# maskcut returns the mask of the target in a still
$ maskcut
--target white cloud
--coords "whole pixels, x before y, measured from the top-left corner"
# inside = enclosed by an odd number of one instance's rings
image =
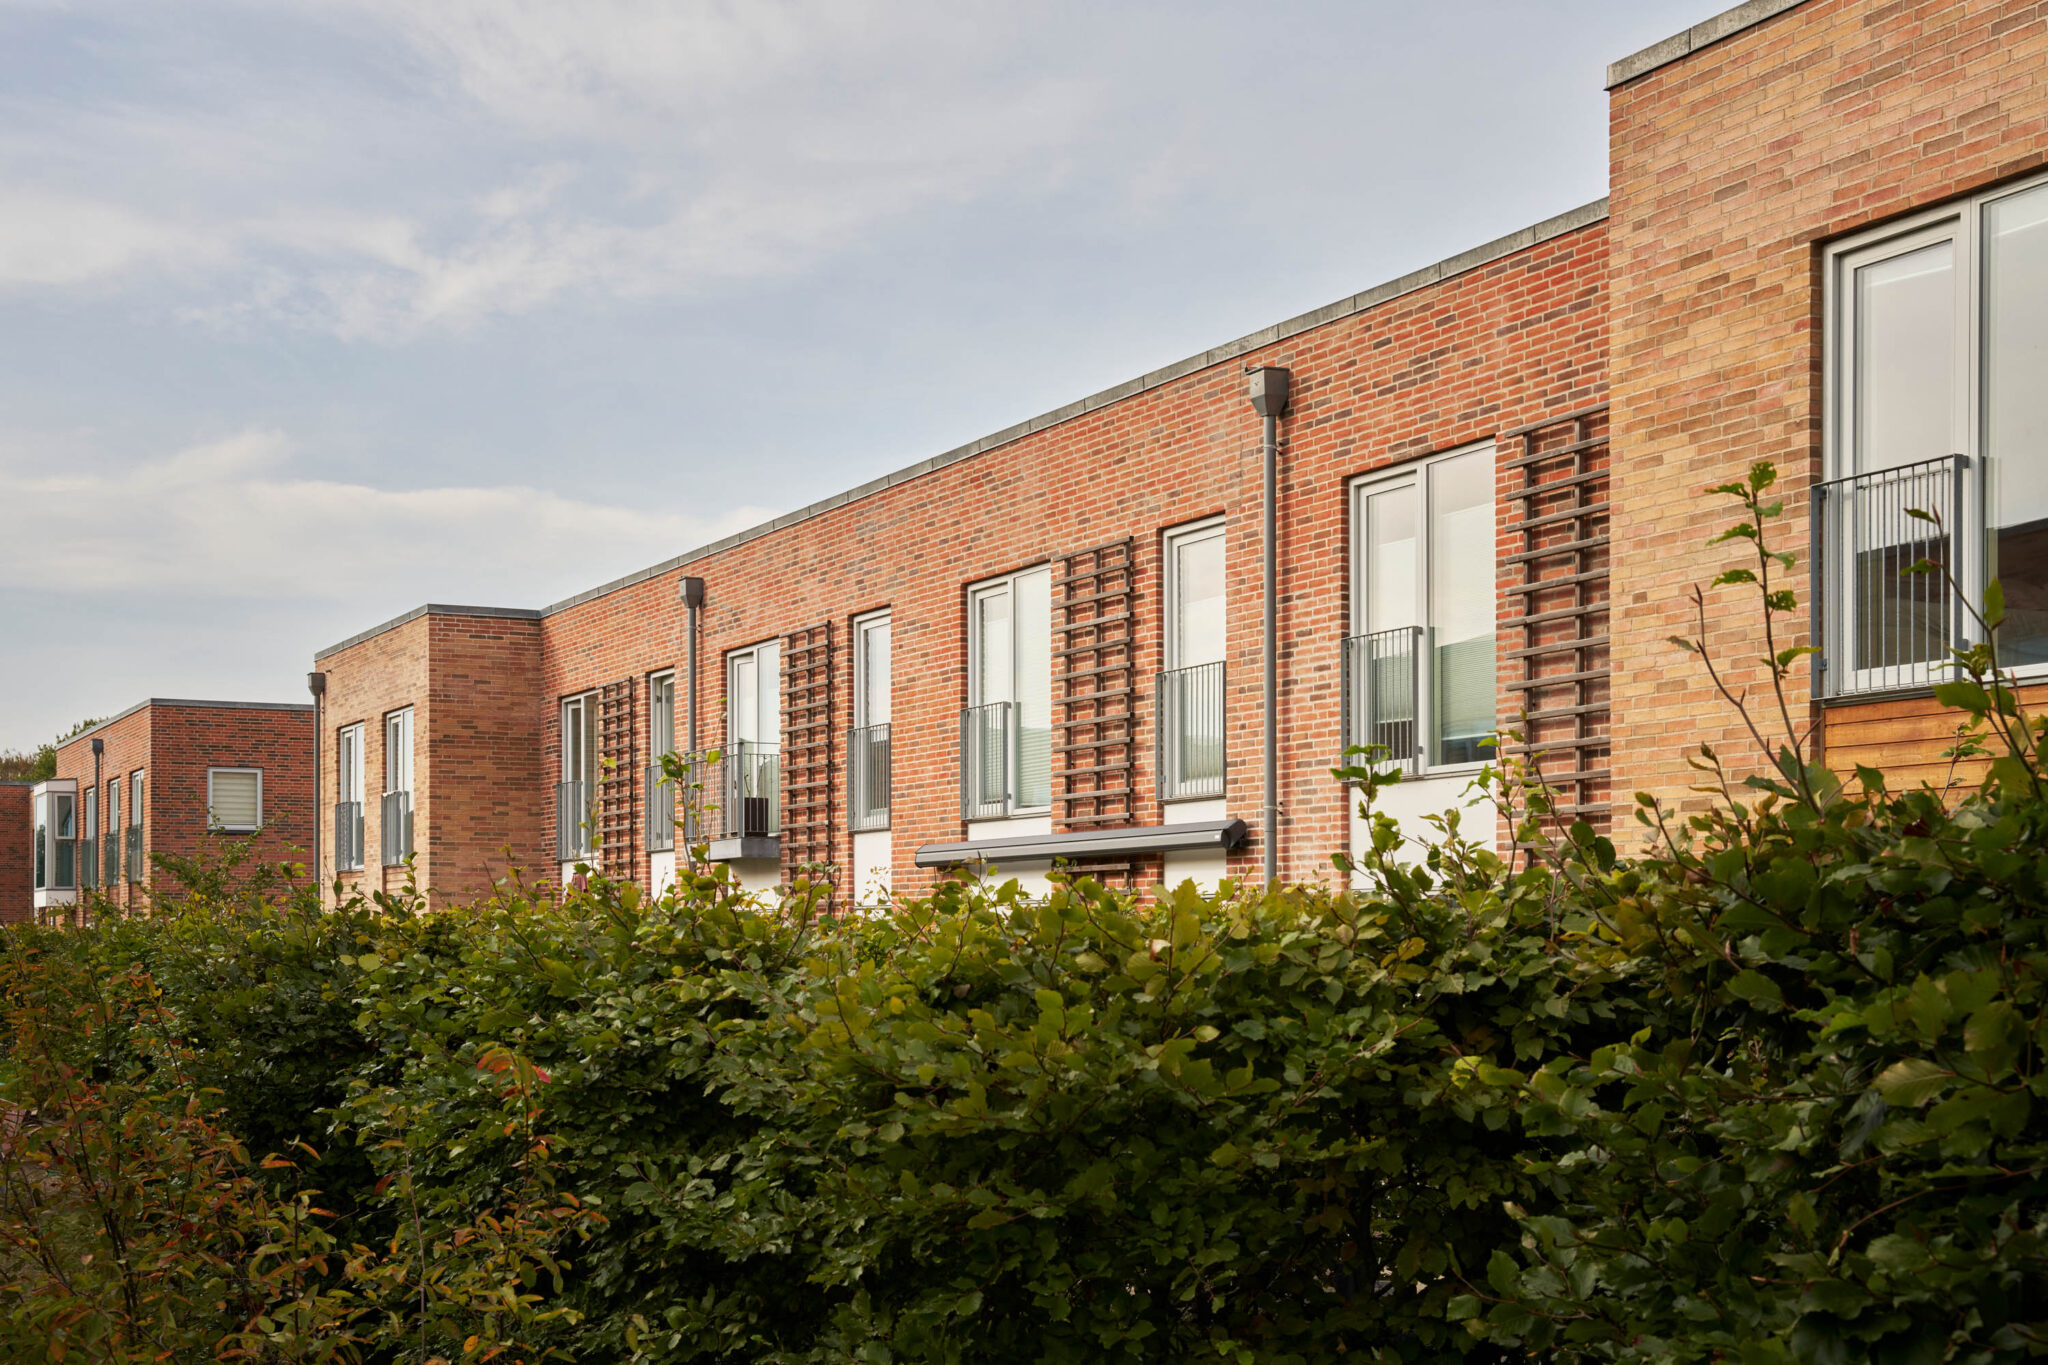
[[[79,285],[106,280],[149,262],[180,258],[192,261],[194,244],[185,228],[151,218],[106,201],[25,185],[0,190],[0,288]]]
[[[0,539],[0,579],[13,587],[100,597],[140,591],[221,599],[353,604],[368,618],[386,604],[473,598],[495,605],[536,606],[765,519],[770,513],[746,506],[708,515],[661,509],[604,506],[522,486],[398,490],[293,476],[286,468],[291,443],[277,431],[250,430],[115,471],[82,469],[82,461],[62,461],[56,473],[17,441],[0,446],[0,503],[38,534]]]

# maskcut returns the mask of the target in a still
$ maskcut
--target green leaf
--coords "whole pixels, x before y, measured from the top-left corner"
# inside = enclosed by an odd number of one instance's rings
[[[1774,981],[1754,969],[1745,969],[1729,981],[1729,991],[1739,998],[1759,1006],[1775,1010],[1782,1007],[1783,1001],[1780,989]]]
[[[1984,616],[1989,627],[1995,629],[2004,621],[2006,614],[2005,597],[2000,580],[1993,578],[1986,584]]]
[[[1927,1059],[1915,1058],[1900,1061],[1885,1070],[1877,1079],[1877,1088],[1887,1103],[1901,1108],[1916,1108],[1926,1104],[1945,1090],[1954,1078],[1950,1071]]]

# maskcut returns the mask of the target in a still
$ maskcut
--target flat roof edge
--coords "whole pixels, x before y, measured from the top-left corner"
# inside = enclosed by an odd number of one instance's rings
[[[1125,399],[1445,281],[1596,223],[1608,217],[1609,199],[1602,197],[1389,281],[1139,376],[777,517],[546,606],[538,614],[545,617],[667,574],[692,562],[722,552],[1060,424],[1087,415]],[[375,629],[315,656],[315,660],[376,633]],[[404,617],[379,630],[404,623]]]
[[[1806,0],[1749,0],[1682,32],[1610,64],[1607,69],[1605,88],[1610,90],[1795,8]]]
[[[428,603],[351,636],[337,643],[316,651],[313,657],[316,663],[324,659],[421,618],[434,615],[496,619],[538,620],[543,613],[536,608],[506,608],[449,604]]]
[[[232,710],[268,710],[312,713],[312,702],[268,702],[167,698],[147,698],[77,734],[58,743],[55,748],[62,750],[91,737],[103,730],[144,710],[155,707],[175,707]]]

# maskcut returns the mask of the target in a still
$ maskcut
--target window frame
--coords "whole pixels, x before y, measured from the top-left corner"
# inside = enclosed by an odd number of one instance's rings
[[[1963,456],[1962,561],[1956,580],[1965,600],[1981,609],[1988,580],[1991,508],[1984,450],[1988,393],[1985,239],[1987,209],[1997,202],[2048,187],[2048,172],[2038,172],[1828,243],[1822,254],[1822,481],[1831,481],[1861,474],[1852,409],[1856,394],[1854,270],[1943,241],[1952,242],[1956,291],[1956,335],[1961,353],[1954,358],[1951,426],[1955,449],[1937,454]],[[1870,698],[1888,691],[1923,692],[1936,680],[1890,688],[1859,686],[1855,680],[1883,669],[1858,670],[1842,659],[1846,683],[1831,686],[1821,667],[1838,662],[1816,654],[1810,681],[1815,698]],[[1819,573],[1840,581],[1848,566],[1836,562],[1836,546],[1809,546]],[[1854,658],[1843,631],[1857,629],[1852,621],[1822,623],[1828,642],[1845,641],[1843,653]],[[1956,647],[1977,643],[1982,635],[1974,619],[1964,611]],[[2008,668],[2018,678],[2048,677],[2048,662]],[[1821,581],[1810,588],[1818,598]]]
[[[893,708],[893,632],[891,609],[881,608],[854,617],[849,625],[853,648],[853,707],[854,729],[864,729],[876,725],[892,723],[890,714],[877,718],[872,713],[871,685],[868,676],[867,638],[877,628],[891,631],[885,656],[889,673],[889,696]]]
[[[673,667],[648,673],[646,680],[648,706],[649,752],[649,765],[658,764],[664,755],[681,753],[677,745],[676,721],[676,696],[678,672]],[[656,731],[655,718],[657,703],[664,685],[666,686],[666,706],[668,713],[668,733],[666,746],[657,748],[653,742]]]
[[[414,792],[416,779],[416,745],[414,707],[409,705],[387,711],[382,719],[383,753],[383,795]],[[402,742],[393,744],[394,727],[402,734]],[[404,778],[402,785],[395,780],[399,774]]]
[[[783,637],[775,636],[729,650],[724,655],[725,709],[724,725],[728,753],[739,743],[764,745],[772,743],[779,755],[782,737],[782,711],[784,703],[783,652]],[[756,729],[760,729],[758,704],[762,698],[762,679],[764,671],[760,667],[761,656],[772,651],[775,661],[773,686],[769,693],[774,699],[774,741],[764,740],[759,735],[743,736],[736,733],[738,717],[735,698],[739,690],[736,685],[738,665],[744,660],[752,660],[756,666]]]
[[[1226,662],[1228,657],[1229,557],[1227,539],[1227,515],[1220,514],[1165,530],[1161,540],[1164,615],[1161,624],[1162,639],[1161,656],[1167,671],[1213,662]],[[1192,665],[1182,659],[1179,626],[1181,590],[1178,553],[1183,546],[1210,539],[1221,542],[1224,558],[1224,577],[1225,645],[1222,659],[1198,661]]]
[[[366,724],[359,721],[339,726],[336,731],[337,743],[337,803],[363,805],[366,793]],[[346,778],[352,766],[354,775],[353,788]],[[354,763],[348,762],[352,750]]]
[[[1438,762],[1436,652],[1433,646],[1431,601],[1434,522],[1430,482],[1430,469],[1453,460],[1484,454],[1497,484],[1498,442],[1491,436],[1352,477],[1347,484],[1347,523],[1349,550],[1347,637],[1355,637],[1398,626],[1376,627],[1369,617],[1369,544],[1365,514],[1366,499],[1376,494],[1407,487],[1414,495],[1416,520],[1415,605],[1411,625],[1420,628],[1415,681],[1415,724],[1422,751],[1414,761],[1416,778],[1471,775],[1496,762],[1498,755],[1454,763]],[[1498,735],[1500,703],[1498,594],[1500,567],[1497,535],[1490,545],[1493,566],[1494,640],[1493,733]],[[1493,513],[1489,523],[1497,527],[1501,509],[1497,485],[1488,501]]]
[[[207,768],[207,815],[209,832],[228,834],[252,834],[263,828],[263,769],[250,767],[211,767]],[[256,821],[250,825],[230,825],[216,821],[215,779],[223,774],[240,775],[253,775],[256,779]]]
[[[1047,559],[967,585],[965,596],[967,636],[967,707],[972,711],[992,702],[981,695],[981,633],[978,627],[977,604],[999,592],[1010,595],[1010,696],[993,700],[1008,701],[1013,708],[1012,733],[1010,738],[1008,812],[997,818],[1036,817],[1052,813],[1059,770],[1048,761],[1047,802],[1028,806],[1021,802],[1023,726],[1021,722],[1019,624],[1017,582],[1042,573],[1050,580],[1054,565]],[[1051,637],[1047,643],[1048,672],[1047,695],[1050,705],[1056,673]]]

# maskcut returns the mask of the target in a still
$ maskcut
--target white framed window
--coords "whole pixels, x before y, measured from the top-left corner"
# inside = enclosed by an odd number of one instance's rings
[[[560,704],[560,778],[557,789],[558,859],[567,862],[589,857],[592,852],[591,819],[599,778],[598,696],[593,692],[565,698]]]
[[[891,617],[885,610],[856,617],[852,624],[854,656],[854,726],[848,744],[849,825],[853,831],[869,831],[889,828],[892,775],[891,720]]]
[[[208,824],[210,830],[226,833],[253,833],[262,826],[262,770],[254,768],[208,768],[207,773],[208,795]]]
[[[969,818],[1050,810],[1051,798],[1051,568],[1041,565],[970,587],[968,595],[969,645],[969,710],[963,722],[963,807]]]
[[[365,797],[364,727],[360,722],[340,728],[337,735],[337,789],[339,801],[360,807]]]
[[[1162,548],[1166,608],[1162,651],[1166,667],[1158,679],[1155,722],[1158,793],[1163,801],[1213,798],[1223,794],[1225,774],[1224,707],[1226,609],[1225,522],[1219,517],[1166,532]]]
[[[145,882],[146,867],[144,857],[144,824],[146,773],[143,769],[131,773],[129,779],[129,814],[126,832],[126,850],[127,878],[132,884]]]
[[[410,793],[414,788],[414,715],[411,706],[387,714],[384,720],[384,790],[385,794]]]
[[[676,677],[673,671],[652,674],[648,680],[650,755],[656,762],[663,755],[676,753]]]
[[[105,829],[106,837],[111,840],[122,827],[121,818],[121,795],[122,781],[118,776],[106,782],[106,804]],[[113,881],[111,871],[108,880]]]
[[[146,775],[144,770],[138,770],[131,773],[130,780],[129,829],[140,830],[144,822]]]
[[[81,828],[81,837],[89,842],[98,838],[97,801],[97,788],[88,788],[82,793]]]
[[[2048,673],[2048,428],[2048,185],[2048,177],[2035,177],[1833,244],[1824,257],[1824,481],[1817,495],[1821,689],[1835,695],[1925,685],[1940,678],[1949,649],[1982,634],[1964,604],[1981,604],[1987,581],[1999,579],[2008,609],[1997,640],[2001,662],[2024,673]],[[1923,558],[1946,569],[1946,577],[1902,572]],[[1941,529],[1912,514],[1915,509],[1940,515]],[[1951,577],[1961,597],[1944,590]]]
[[[1498,714],[1495,642],[1497,575],[1494,446],[1488,443],[1455,450],[1353,481],[1352,490],[1353,563],[1352,636],[1346,643],[1346,687],[1351,743],[1377,746],[1387,761],[1430,769],[1461,769],[1490,761]]]
[[[380,841],[381,861],[385,867],[401,866],[415,851],[413,798],[415,753],[414,712],[410,706],[386,713],[383,722],[384,789],[380,804]]]
[[[771,640],[727,654],[727,736],[729,747],[751,746],[764,750],[779,750],[781,727],[781,641]]]

